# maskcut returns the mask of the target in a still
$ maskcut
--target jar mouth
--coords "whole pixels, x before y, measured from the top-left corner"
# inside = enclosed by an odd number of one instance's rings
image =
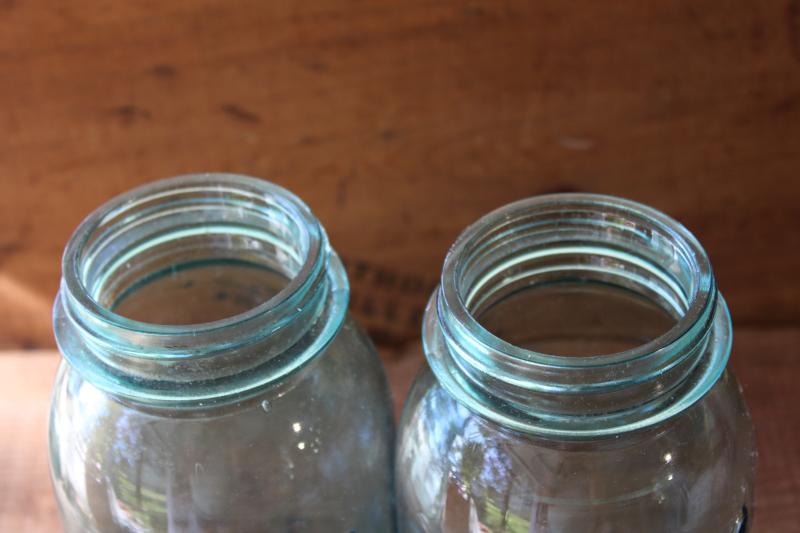
[[[216,173],[181,176],[155,182],[136,188],[114,198],[89,215],[77,228],[66,246],[62,262],[63,281],[70,293],[85,311],[112,326],[146,335],[193,337],[248,321],[282,306],[291,296],[314,282],[325,252],[326,238],[317,220],[305,204],[290,192],[274,184],[251,177]],[[148,241],[156,240],[169,246],[193,235],[209,235],[217,224],[218,232],[230,236],[239,222],[238,234],[246,236],[265,226],[273,225],[277,219],[283,225],[284,235],[280,236],[265,230],[260,238],[270,241],[291,260],[278,265],[288,278],[286,285],[270,298],[240,313],[213,321],[177,325],[156,323],[128,318],[114,311],[111,305],[101,303],[100,294],[107,289],[107,279],[136,254],[141,254]],[[120,245],[119,240],[134,232],[138,233]],[[191,217],[190,221],[177,223],[178,217]],[[232,220],[231,213],[240,213],[239,220]],[[138,231],[133,226],[148,226]]]
[[[150,183],[114,198],[89,215],[75,230],[64,251],[62,287],[53,313],[56,338],[66,358],[101,388],[132,399],[147,398],[154,401],[183,401],[220,398],[257,386],[299,367],[330,342],[345,318],[348,293],[346,275],[317,219],[300,199],[281,187],[259,179],[237,175],[212,173],[182,176]],[[280,275],[281,283],[265,297],[216,319],[173,323],[141,320],[116,311],[117,304],[164,271],[175,273],[180,265],[204,264],[210,260],[224,264],[245,264]]]
[[[488,347],[521,359],[554,366],[573,367],[605,366],[636,359],[687,335],[714,298],[715,286],[710,262],[702,246],[684,226],[659,211],[635,202],[605,195],[568,193],[545,195],[515,202],[487,214],[463,232],[448,252],[441,277],[442,298],[450,313],[467,328],[474,331]],[[586,273],[612,270],[608,262],[618,261],[616,275],[630,274],[633,267],[654,276],[659,286],[651,286],[653,295],[678,318],[670,329],[652,340],[635,348],[613,353],[577,357],[545,353],[516,346],[488,331],[476,316],[475,307],[493,295],[485,286],[494,279],[507,277],[510,266],[506,258],[513,256],[514,267],[524,259],[542,260],[567,255],[586,258],[594,254],[596,261],[580,265]],[[553,273],[575,267],[578,263],[566,265],[551,260],[541,272],[522,272],[520,277],[532,278],[545,273]],[[621,256],[635,248],[653,253],[649,257]],[[636,279],[629,279],[633,288],[641,288]]]
[[[655,209],[620,198],[590,194],[554,194],[518,201],[488,214],[461,233],[445,258],[440,287],[431,300],[422,330],[430,365],[445,388],[481,413],[521,430],[569,436],[610,434],[652,423],[677,405],[695,401],[707,386],[719,377],[729,353],[729,318],[717,290],[708,256],[693,235],[679,223]],[[674,318],[673,325],[645,342],[623,350],[576,356],[551,353],[508,342],[482,325],[481,311],[516,291],[567,279],[582,283],[601,283],[623,289],[655,304]]]

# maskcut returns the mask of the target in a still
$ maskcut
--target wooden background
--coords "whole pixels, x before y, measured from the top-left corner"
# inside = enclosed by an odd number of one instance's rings
[[[800,313],[800,0],[729,1],[669,0],[599,2],[543,0],[401,1],[176,0],[0,1],[0,349],[53,348],[48,316],[59,278],[59,256],[71,231],[88,212],[110,197],[146,181],[187,172],[230,171],[264,177],[292,189],[311,205],[347,263],[353,287],[352,307],[383,347],[393,374],[419,364],[413,351],[421,307],[437,279],[444,252],[462,228],[488,210],[531,194],[577,190],[622,195],[654,205],[684,222],[707,247],[739,332],[745,331],[740,374],[759,426],[771,428],[760,434],[762,465],[759,512],[768,532],[789,531],[800,519],[799,397],[790,384],[800,378],[797,337]],[[3,437],[43,425],[43,418],[20,418],[9,398],[21,390],[37,395],[30,405],[46,404],[46,391],[55,355],[37,367],[37,356],[7,351],[0,382]],[[4,490],[41,502],[51,502],[45,483],[34,477],[39,492],[16,491],[43,462],[43,450],[24,439],[16,443],[36,458],[0,452]],[[20,503],[12,507],[29,521],[50,508]],[[35,531],[34,521],[2,531]]]
[[[145,181],[193,171],[225,170],[268,178],[295,191],[311,205],[348,261],[355,288],[354,308],[382,340],[397,341],[416,336],[419,309],[437,278],[445,250],[462,228],[488,210],[522,197],[545,192],[582,190],[627,196],[660,207],[689,226],[707,247],[737,323],[796,325],[800,319],[800,184],[800,1],[743,2],[680,0],[598,2],[361,0],[344,2],[235,0],[45,1],[0,0],[0,314],[0,345],[7,347],[52,347],[48,311],[58,283],[60,252],[79,220],[111,196]]]

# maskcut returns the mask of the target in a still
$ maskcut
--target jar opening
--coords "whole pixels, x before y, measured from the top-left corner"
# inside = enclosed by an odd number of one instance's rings
[[[288,191],[263,180],[228,174],[198,174],[154,182],[112,199],[89,216],[74,233],[64,252],[62,286],[54,311],[54,330],[63,355],[100,387],[129,398],[165,402],[213,400],[243,393],[300,367],[329,343],[344,320],[349,292],[343,267],[329,246],[324,230],[305,204]]]
[[[108,289],[101,291],[103,298],[100,303],[119,315],[137,321],[168,325],[190,325],[216,321],[235,316],[257,307],[276,295],[288,284],[289,278],[280,273],[256,263],[231,259],[221,259],[217,249],[211,249],[212,254],[209,258],[187,262],[176,262],[154,272],[147,272],[129,285],[116,287],[117,295],[113,295]]]
[[[712,299],[713,277],[707,256],[695,238],[680,224],[653,209],[620,199],[595,195],[567,195],[544,196],[515,203],[487,215],[463,232],[447,256],[442,276],[443,295],[455,315],[488,342],[509,350],[523,359],[577,355],[634,358],[642,351],[652,351],[655,343],[666,344],[686,333]],[[623,350],[610,350],[590,345],[603,338],[591,338],[581,354],[572,353],[569,346],[555,346],[557,352],[536,349],[528,335],[535,339],[537,330],[563,337],[564,345],[574,343],[576,337],[594,328],[599,337],[610,331],[602,331],[603,319],[618,322],[619,333],[628,340]],[[507,321],[501,328],[495,315],[510,308],[512,313],[502,313]],[[503,334],[522,341],[522,345],[503,341]],[[499,327],[501,335],[487,335]],[[556,324],[562,332],[546,328]],[[594,363],[601,364],[607,361],[595,358]],[[637,354],[621,354],[631,349]]]
[[[132,329],[149,330],[150,326],[170,326],[191,325],[194,335],[198,325],[238,316],[242,319],[268,302],[272,305],[305,282],[319,256],[323,239],[319,224],[303,203],[288,192],[266,182],[234,183],[226,175],[211,175],[205,181],[192,176],[157,182],[116,198],[88,217],[76,231],[64,254],[64,277],[76,295],[88,297],[110,321],[118,316],[141,324],[127,324]]]
[[[586,357],[603,355],[626,351],[651,342],[671,329],[678,321],[681,310],[665,307],[662,302],[655,301],[629,288],[585,275],[574,277],[575,272],[565,272],[563,279],[538,282],[534,279],[525,280],[525,286],[515,289],[505,289],[503,295],[494,295],[481,303],[480,308],[471,311],[481,326],[497,337],[522,349],[559,356]]]
[[[697,240],[682,225],[654,209],[619,198],[587,194],[561,194],[534,198],[513,203],[487,215],[464,231],[446,256],[440,287],[426,312],[423,334],[427,357],[440,382],[465,403],[491,418],[517,428],[551,434],[588,435],[608,434],[645,425],[695,401],[724,369],[729,350],[729,317],[716,288],[709,260]]]

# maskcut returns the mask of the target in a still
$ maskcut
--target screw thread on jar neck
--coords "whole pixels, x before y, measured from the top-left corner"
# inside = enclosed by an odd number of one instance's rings
[[[442,385],[471,409],[501,424],[521,431],[571,438],[610,435],[645,427],[666,419],[695,402],[716,382],[725,366],[730,349],[730,320],[723,300],[718,294],[708,257],[697,241],[682,225],[656,210],[619,198],[585,194],[547,195],[514,203],[490,213],[465,230],[452,247],[445,261],[440,286],[430,300],[423,326],[423,340],[430,365]],[[658,306],[675,319],[673,327],[645,343],[615,353],[580,356],[555,355],[516,345],[497,336],[481,325],[481,313],[512,295],[537,287],[550,286],[566,281],[615,287]]]
[[[308,362],[330,342],[345,318],[348,295],[346,275],[319,222],[304,203],[285,189],[255,178],[222,174],[206,174],[178,177],[149,184],[112,199],[89,216],[75,231],[64,252],[62,285],[54,309],[54,327],[58,343],[66,359],[90,382],[108,392],[130,400],[155,404],[213,403],[243,396],[276,381]],[[165,271],[173,272],[183,266],[207,261],[248,263],[275,272],[287,280],[284,286],[268,299],[238,314],[202,323],[182,324],[152,323],[119,315],[114,307],[140,285]]]

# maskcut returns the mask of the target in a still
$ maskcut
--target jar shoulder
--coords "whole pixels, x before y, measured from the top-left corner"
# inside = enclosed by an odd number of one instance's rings
[[[51,473],[67,531],[165,531],[181,525],[174,520],[184,520],[190,530],[194,519],[240,531],[272,530],[285,520],[306,520],[297,527],[310,531],[327,531],[331,524],[368,529],[391,518],[391,453],[393,446],[392,409],[380,361],[370,343],[352,321],[348,321],[325,351],[294,376],[248,399],[215,407],[176,410],[149,408],[106,395],[62,361],[54,389],[49,434]],[[355,480],[353,491],[341,491],[341,479]],[[316,515],[305,510],[317,507]]]
[[[449,517],[472,514],[493,531],[517,531],[497,516],[512,517],[519,525],[536,523],[543,531],[570,531],[619,516],[642,521],[630,524],[632,528],[650,524],[653,516],[663,516],[663,527],[670,531],[698,531],[705,526],[733,523],[742,506],[751,504],[755,462],[752,425],[734,377],[727,372],[704,399],[665,423],[638,432],[600,439],[577,441],[554,440],[510,431],[469,411],[444,390],[428,370],[420,375],[411,392],[401,423],[397,456],[400,515],[424,526],[406,531],[441,531]]]

